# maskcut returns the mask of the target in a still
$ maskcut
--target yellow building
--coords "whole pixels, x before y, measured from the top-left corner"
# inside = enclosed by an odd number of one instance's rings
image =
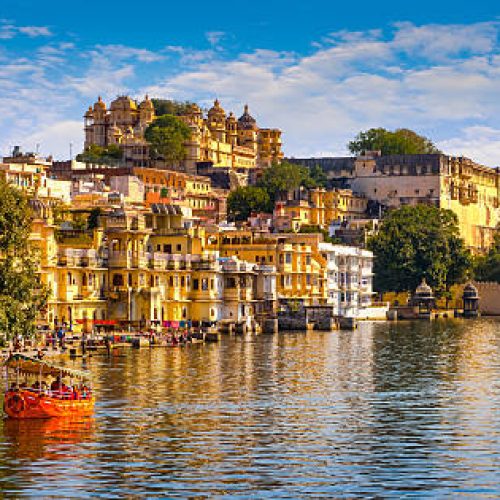
[[[276,202],[273,220],[275,229],[279,231],[291,231],[298,232],[302,226],[313,225],[326,229],[334,222],[340,222],[357,219],[364,217],[367,209],[367,199],[363,196],[358,196],[348,189],[337,189],[327,190],[319,188],[307,191],[301,190],[289,194],[288,199]]]
[[[52,201],[35,198],[30,201],[34,214],[30,243],[40,256],[40,270],[42,283],[48,286],[51,291],[47,308],[41,315],[40,322],[53,327],[58,324],[73,325],[77,331],[89,321],[103,320],[107,318],[107,302],[105,294],[107,287],[107,264],[103,250],[103,232],[98,230],[90,232],[57,229],[53,219]]]
[[[461,235],[470,249],[476,252],[483,252],[491,245],[496,227],[500,222],[500,169],[484,166],[464,157],[456,157],[442,154],[400,155],[381,156],[379,152],[367,152],[359,157],[341,158],[328,158],[290,159],[291,162],[311,167],[319,164],[331,180],[340,180],[355,192],[364,195],[366,199],[379,203],[381,207],[394,208],[406,205],[430,204],[453,211],[457,216]]]
[[[119,145],[123,151],[126,164],[139,167],[159,165],[163,168],[177,168],[196,175],[197,163],[209,163],[216,167],[228,167],[239,172],[248,172],[256,168],[269,166],[273,161],[279,161],[283,158],[281,138],[280,129],[259,128],[256,121],[249,113],[247,105],[239,120],[231,113],[227,115],[217,99],[205,117],[199,106],[193,104],[185,115],[180,117],[191,129],[191,138],[186,143],[186,159],[179,165],[163,165],[161,161],[152,162],[149,157],[149,147],[144,138],[144,131],[155,118],[154,105],[147,95],[141,104],[127,96],[120,96],[111,103],[109,111],[100,97],[87,111],[84,116],[85,140],[85,149],[91,145],[107,146],[113,144]]]
[[[318,251],[318,244],[321,237],[316,234],[275,234],[256,232],[249,230],[239,230],[235,231],[219,232],[211,234],[208,239],[209,247],[218,250],[221,256],[238,258],[248,262],[255,262],[255,264],[276,266],[276,286],[278,299],[293,299],[302,301],[305,305],[322,304],[326,299],[325,276],[326,270],[324,259]]]

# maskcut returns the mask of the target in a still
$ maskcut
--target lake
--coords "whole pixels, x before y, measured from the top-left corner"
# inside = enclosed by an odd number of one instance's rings
[[[0,489],[5,497],[88,497],[117,498],[192,497],[284,498],[299,497],[498,497],[500,493],[500,320],[482,319],[473,321],[447,320],[432,322],[362,323],[357,331],[293,333],[225,338],[218,344],[195,344],[180,348],[125,349],[110,358],[102,356],[68,362],[69,366],[92,370],[97,401],[94,418],[78,421],[57,420],[24,422],[0,421]]]

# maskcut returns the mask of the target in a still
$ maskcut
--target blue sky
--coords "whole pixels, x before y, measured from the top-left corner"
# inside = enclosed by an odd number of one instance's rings
[[[0,8],[0,152],[6,154],[14,143],[32,151],[38,143],[41,152],[67,158],[71,141],[75,152],[81,149],[83,135],[81,115],[101,94],[108,101],[119,94],[195,100],[206,107],[217,96],[226,110],[239,113],[245,102],[261,125],[283,128],[286,155],[346,155],[345,145],[358,131],[374,126],[413,128],[433,139],[443,150],[451,154],[464,154],[489,165],[500,165],[500,95],[499,10],[492,1],[423,1],[346,2],[310,0],[306,2],[262,1],[243,2],[97,1],[76,2],[19,0],[2,0]]]

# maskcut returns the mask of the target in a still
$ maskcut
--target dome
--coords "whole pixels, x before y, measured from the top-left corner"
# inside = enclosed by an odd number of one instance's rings
[[[139,106],[140,109],[143,109],[154,110],[154,106],[148,95],[146,95],[144,101],[141,102]]]
[[[94,105],[94,111],[98,111],[100,110],[104,111],[106,110],[106,106],[104,102],[102,100],[101,96],[99,96],[98,99]]]
[[[244,112],[243,114],[238,120],[239,127],[246,130],[252,129],[256,129],[257,127],[256,121],[249,113],[248,108],[249,110],[247,103],[244,107]]]
[[[208,111],[208,115],[209,117],[214,116],[225,118],[225,113],[224,109],[220,106],[218,99],[216,99],[212,108]]]
[[[128,96],[120,96],[112,102],[110,108],[112,111],[116,111],[120,110],[125,111],[136,110],[137,106],[136,102]]]
[[[476,287],[470,282],[465,285],[463,292],[463,298],[478,298],[478,291]]]
[[[92,118],[93,116],[93,111],[92,106],[89,106],[88,110],[87,111],[84,116],[86,118]]]
[[[202,112],[199,106],[195,103],[192,103],[188,106],[187,111],[187,115],[190,116],[201,116],[202,114]]]
[[[431,287],[426,283],[425,278],[423,278],[421,283],[416,289],[416,290],[415,294],[421,297],[432,297],[433,292]]]

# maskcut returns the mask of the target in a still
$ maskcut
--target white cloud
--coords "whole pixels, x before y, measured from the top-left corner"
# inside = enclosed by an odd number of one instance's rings
[[[450,129],[460,128],[465,122],[495,120],[500,99],[500,60],[496,55],[499,24],[493,22],[458,26],[433,25],[417,27],[408,23],[397,24],[392,38],[384,38],[379,30],[363,33],[335,32],[320,43],[311,55],[302,56],[285,52],[257,51],[229,60],[202,61],[197,65],[145,88],[152,95],[165,95],[208,102],[216,95],[227,108],[249,102],[258,120],[266,126],[277,126],[283,129],[286,152],[291,155],[316,155],[326,151],[346,154],[345,146],[357,131],[374,126],[397,127],[410,127],[437,140],[444,140]],[[495,156],[489,156],[486,163],[495,163]],[[488,154],[493,155],[497,149],[492,148]]]
[[[205,35],[210,45],[214,46],[214,47],[219,45],[219,44],[225,36],[225,32],[221,31],[210,31],[205,33]]]
[[[57,159],[68,159],[70,152],[70,142],[72,145],[72,151],[74,156],[83,149],[82,122],[74,120],[64,120],[43,126],[35,132],[26,136],[20,136],[18,141],[11,144],[21,144],[24,151],[35,151],[38,149],[46,155],[53,155]]]
[[[445,60],[451,56],[455,56],[464,52],[474,54],[485,54],[491,52],[497,43],[499,22],[490,22],[476,23],[469,25],[438,25],[434,24],[422,26],[416,26],[408,22],[396,23],[397,30],[393,43],[394,47],[413,56],[423,57],[432,60]]]
[[[31,38],[42,37],[47,37],[52,36],[51,30],[46,26],[18,26],[4,20],[0,22],[0,38],[5,40],[13,38],[20,34],[25,35]]]
[[[165,58],[161,55],[149,50],[125,46],[123,45],[97,45],[96,50],[100,52],[104,56],[111,58],[116,61],[119,60],[131,60],[135,59],[138,61],[146,63],[156,62]]]
[[[498,144],[495,134],[500,127],[500,58],[497,38],[500,28],[496,22],[458,26],[397,24],[389,34],[380,31],[332,33],[318,42],[308,55],[259,48],[230,58],[217,45],[224,34],[216,32],[206,34],[213,47],[207,50],[169,45],[158,51],[121,45],[100,45],[84,50],[67,42],[45,44],[33,53],[13,57],[7,52],[0,55],[3,64],[0,76],[0,136],[11,145],[11,138],[31,140],[38,130],[51,132],[59,120],[75,120],[70,130],[75,144],[83,138],[83,129],[75,125],[88,105],[101,95],[108,100],[122,93],[194,100],[207,107],[217,96],[227,111],[239,112],[246,102],[261,126],[283,128],[285,152],[290,155],[346,154],[346,144],[358,131],[375,126],[411,128],[432,138],[446,151],[459,154],[470,152],[471,156],[487,164],[500,164]],[[61,155],[67,152],[68,136],[64,134],[59,141]],[[49,143],[46,135],[41,146]],[[54,136],[53,153],[58,138]]]
[[[438,147],[447,153],[459,156],[465,156],[474,159],[480,163],[496,166],[500,165],[500,128],[495,128],[483,126],[471,126],[463,129],[458,136],[438,142]],[[497,160],[492,162],[492,159]]]
[[[40,36],[44,37],[51,36],[52,34],[49,28],[44,26],[20,26],[22,27],[18,27],[18,31],[21,33],[33,38],[34,37],[40,37]]]

